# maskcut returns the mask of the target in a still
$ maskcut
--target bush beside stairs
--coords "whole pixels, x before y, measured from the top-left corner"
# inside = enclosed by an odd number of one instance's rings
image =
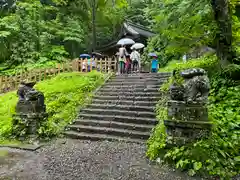
[[[157,123],[154,110],[157,102],[161,97],[159,90],[160,86],[165,82],[170,75],[169,73],[158,73],[154,74],[146,73],[139,73],[141,74],[120,75],[111,79],[102,86],[94,96],[93,99],[92,104],[88,105],[85,109],[82,109],[78,117],[73,124],[69,125],[65,134],[67,136],[71,138],[90,140],[122,140],[134,142],[146,142],[144,141],[150,137],[151,130]]]

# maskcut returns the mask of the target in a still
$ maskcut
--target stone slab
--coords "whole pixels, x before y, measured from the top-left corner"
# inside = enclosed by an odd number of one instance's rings
[[[0,144],[0,148],[9,148],[18,149],[22,150],[35,151],[43,146],[43,144],[34,145],[32,144],[17,144],[19,145],[15,144],[2,144],[1,146]]]
[[[170,126],[182,128],[186,128],[201,129],[208,129],[212,127],[212,123],[211,122],[193,121],[186,121],[170,120],[164,120],[164,125],[166,126]]]

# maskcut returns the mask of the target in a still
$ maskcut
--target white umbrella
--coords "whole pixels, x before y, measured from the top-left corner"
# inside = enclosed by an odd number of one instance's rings
[[[120,39],[117,44],[118,45],[128,45],[135,44],[135,43],[132,39],[128,38],[122,38],[124,39]]]
[[[136,43],[130,47],[132,48],[130,49],[140,49],[145,47],[145,45],[141,43]]]

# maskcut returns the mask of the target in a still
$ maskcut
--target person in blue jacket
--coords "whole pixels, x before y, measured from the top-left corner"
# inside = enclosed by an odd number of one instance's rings
[[[158,68],[159,64],[158,66],[159,62],[157,58],[158,57],[153,56],[152,58],[151,67],[151,72],[154,73],[158,72]]]

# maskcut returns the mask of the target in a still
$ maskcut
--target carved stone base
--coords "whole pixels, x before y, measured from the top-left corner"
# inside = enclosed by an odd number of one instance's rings
[[[198,102],[187,103],[184,101],[178,101],[170,100],[168,103],[168,120],[165,120],[164,123],[166,127],[167,139],[167,144],[170,145],[183,145],[185,144],[205,137],[208,136],[212,125],[208,120],[208,111],[206,103],[202,103]]]
[[[208,121],[208,112],[207,105],[202,103],[194,102],[190,104],[183,101],[168,101],[168,119],[176,120],[189,121]]]
[[[189,143],[198,139],[200,139],[208,136],[210,132],[212,125],[210,122],[188,121],[179,121],[169,120],[165,120],[164,123],[165,127],[166,125],[167,140],[167,144],[170,145],[183,145],[187,143]]]
[[[22,113],[15,114],[13,117],[13,128],[14,126],[13,132],[14,130],[13,134],[20,137],[22,136],[22,131],[26,132],[24,134],[25,137],[33,137],[37,135],[37,132],[41,125],[43,121],[47,119],[47,113],[43,112],[45,113],[30,113],[26,114]]]
[[[46,112],[46,107],[45,105],[41,105],[37,100],[35,101],[18,101],[17,105],[16,106],[16,112],[19,113],[25,113],[23,114],[32,113],[39,113]]]

